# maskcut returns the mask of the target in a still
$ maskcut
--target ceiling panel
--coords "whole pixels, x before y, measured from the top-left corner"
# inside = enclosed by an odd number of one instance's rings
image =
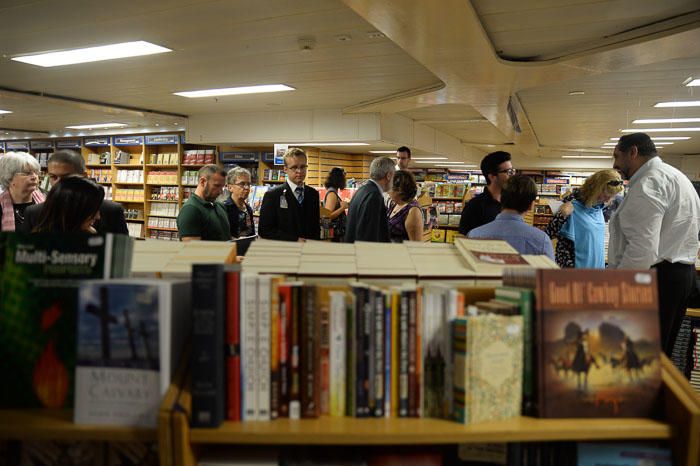
[[[505,144],[510,142],[500,131],[487,120],[480,121],[482,122],[466,123],[433,123],[428,125],[438,130],[458,138],[462,141],[467,143],[488,144]]]
[[[683,86],[682,82],[691,75],[700,76],[700,58],[685,60],[677,60],[561,83],[526,90],[518,93],[520,99],[541,145],[547,146],[598,147],[611,138],[621,136],[620,129],[631,128],[669,127],[700,126],[700,124],[662,124],[646,125],[632,124],[632,120],[646,118],[700,117],[700,108],[653,108],[654,104],[660,101],[683,100],[700,100],[700,90]],[[700,153],[700,132],[686,134],[664,133],[657,136],[692,136],[689,141],[676,142],[665,149],[666,153],[679,154]],[[584,91],[585,95],[569,96],[571,90]]]
[[[423,107],[401,112],[400,114],[417,121],[426,120],[433,121],[440,120],[448,122],[454,120],[483,119],[483,116],[471,106],[463,104],[443,104]]]
[[[2,3],[0,11],[4,26],[0,30],[0,56],[9,57],[0,59],[0,86],[48,93],[113,104],[188,115],[210,113],[341,108],[438,83],[437,78],[388,39],[367,37],[373,28],[338,0],[301,0],[217,1],[207,0],[97,1],[63,0]],[[12,56],[41,51],[107,44],[131,40],[147,40],[173,49],[172,53],[54,68],[42,68],[8,60]],[[171,94],[179,91],[273,83],[283,83],[296,88],[294,92],[198,99],[189,99]],[[64,126],[66,116],[59,113],[36,121],[44,130],[49,123],[56,128]],[[316,40],[314,50],[301,51],[297,39],[310,36]],[[21,103],[15,103],[16,113],[25,112]],[[350,36],[350,41],[338,41],[338,35]]]
[[[536,59],[540,57],[564,56],[577,48],[596,43],[608,37],[633,29],[699,10],[698,0],[664,0],[563,1],[549,0],[545,1],[489,0],[473,0],[472,3],[497,53],[503,58],[518,59]]]

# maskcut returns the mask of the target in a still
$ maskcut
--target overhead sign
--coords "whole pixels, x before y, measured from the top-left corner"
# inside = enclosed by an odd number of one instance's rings
[[[57,149],[68,148],[73,149],[82,147],[81,146],[81,140],[79,139],[64,139],[66,140],[62,140],[56,141],[56,147]]]
[[[114,136],[113,139],[113,145],[118,146],[128,146],[143,145],[143,136]]]
[[[110,145],[109,138],[110,137],[91,137],[89,138],[84,138],[84,145],[87,147],[101,147],[108,146]]]
[[[30,148],[34,150],[39,149],[54,149],[54,146],[53,141],[30,141]]]
[[[274,144],[274,165],[284,165],[284,155],[288,148],[288,144]]]
[[[257,162],[259,159],[259,153],[255,152],[231,151],[229,152],[222,152],[219,154],[219,158],[222,163],[234,163],[253,162]]]
[[[145,145],[178,145],[179,136],[176,134],[172,134],[170,135],[149,135],[145,136]]]
[[[29,142],[27,141],[9,141],[11,142],[6,142],[6,149],[8,152],[11,151],[25,151],[25,152],[29,150]]]

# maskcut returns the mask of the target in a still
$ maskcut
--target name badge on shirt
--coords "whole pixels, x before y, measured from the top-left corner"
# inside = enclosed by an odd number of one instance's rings
[[[286,198],[283,192],[283,194],[280,198],[280,208],[283,209],[287,209],[288,207],[288,202]]]

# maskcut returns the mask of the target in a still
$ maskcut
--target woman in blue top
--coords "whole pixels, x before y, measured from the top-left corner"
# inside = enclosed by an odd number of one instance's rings
[[[545,231],[552,239],[557,238],[555,258],[558,265],[563,268],[605,268],[605,253],[604,249],[605,223],[603,212],[603,206],[623,190],[623,182],[618,172],[612,169],[607,169],[595,173],[588,177],[580,189],[574,189],[572,193],[561,199],[565,202],[550,222]]]

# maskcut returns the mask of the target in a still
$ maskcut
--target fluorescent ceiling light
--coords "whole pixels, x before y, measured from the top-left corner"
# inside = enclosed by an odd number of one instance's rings
[[[643,132],[647,133],[652,132],[696,132],[700,131],[700,127],[686,127],[684,128],[644,128],[643,130],[638,128],[634,129],[625,129],[619,130],[623,133],[634,133]]]
[[[6,114],[13,113],[13,112],[8,110],[4,110],[0,109],[0,114]]]
[[[631,122],[634,124],[646,124],[667,123],[693,123],[700,122],[700,118],[660,118],[658,119],[638,119]]]
[[[680,102],[660,102],[654,105],[654,107],[659,108],[665,108],[688,107],[700,107],[700,101],[682,101]]]
[[[122,43],[57,52],[46,53],[16,57],[12,58],[12,60],[26,63],[43,67],[50,67],[92,62],[139,56],[156,54],[160,53],[171,52],[172,50],[144,41],[136,41]]]
[[[691,139],[691,137],[683,136],[660,136],[656,137],[657,136],[650,138],[654,141],[674,141],[687,140]],[[619,141],[619,137],[617,138],[610,138],[611,141]]]
[[[94,124],[66,126],[66,128],[71,129],[97,129],[118,128],[127,127],[127,124],[119,123],[97,123]]]
[[[365,146],[369,145],[368,143],[352,142],[332,143],[317,142],[313,143],[289,143],[288,146],[293,147],[307,146],[318,147],[325,146],[323,147],[332,146]]]
[[[685,84],[686,86],[691,87],[700,86],[700,79],[693,79],[686,84]]]
[[[272,84],[270,85],[261,85],[238,87],[191,91],[176,92],[173,94],[180,96],[191,98],[197,98],[219,96],[235,95],[278,92],[296,90],[295,88],[282,84]]]
[[[379,150],[371,151],[370,149],[369,153],[378,154],[395,154],[396,152],[397,151],[389,150]]]
[[[445,157],[416,157],[414,158],[411,159],[415,161],[432,160],[446,160],[449,158]]]
[[[609,159],[613,156],[593,155],[563,155],[562,158],[583,159]]]

